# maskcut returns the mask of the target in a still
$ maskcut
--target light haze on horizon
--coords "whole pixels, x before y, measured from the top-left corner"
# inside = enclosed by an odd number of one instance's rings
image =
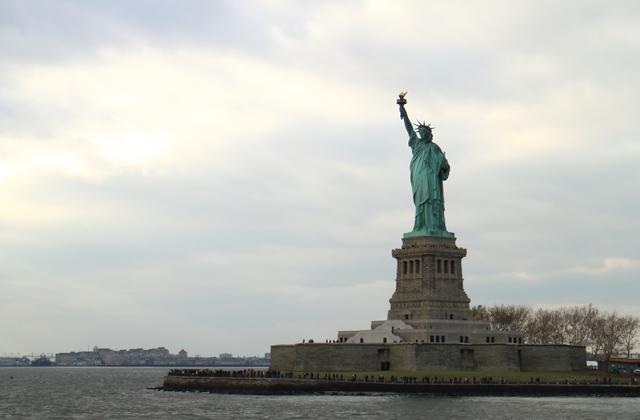
[[[0,341],[0,354],[76,351],[96,346],[116,349],[165,346],[173,353],[262,355],[275,343],[335,339],[338,329],[367,329],[371,320],[384,319],[394,287],[395,261],[390,254],[413,224],[407,137],[395,101],[400,90],[408,90],[408,114],[435,126],[434,137],[452,165],[445,187],[447,227],[469,254],[462,262],[466,290],[474,305],[515,304],[550,307],[592,303],[601,309],[640,316],[640,187],[640,95],[640,3],[629,1],[412,2],[180,1],[1,1],[0,6]]]

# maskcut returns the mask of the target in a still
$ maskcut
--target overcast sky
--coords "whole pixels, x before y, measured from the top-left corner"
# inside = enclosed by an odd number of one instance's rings
[[[435,141],[445,151],[452,168],[445,186],[447,227],[469,252],[463,263],[464,284],[473,304],[526,304],[534,307],[593,303],[602,309],[640,316],[640,169],[640,7],[636,1],[433,1],[24,1],[0,0],[0,354],[81,350],[95,346],[119,348],[167,346],[174,353],[183,348],[191,354],[264,354],[271,344],[335,338],[337,329],[367,329],[371,320],[385,319],[394,285],[395,261],[390,254],[413,224],[407,137],[395,103],[399,91],[407,90],[409,116],[434,124]]]

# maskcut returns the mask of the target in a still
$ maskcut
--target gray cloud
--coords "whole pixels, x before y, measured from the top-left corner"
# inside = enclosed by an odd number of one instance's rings
[[[29,61],[54,61],[69,60],[78,55],[92,55],[103,49],[124,47],[131,43],[147,42],[160,44],[167,48],[188,43],[207,44],[224,48],[254,47],[264,39],[264,23],[245,6],[230,2],[192,1],[188,3],[176,1],[66,1],[13,1],[3,2],[0,11],[3,38],[0,47],[6,57]]]
[[[632,23],[638,12],[632,3],[603,9],[594,4],[508,6],[498,2],[477,10],[460,4],[427,10],[429,19],[412,18],[416,4],[406,3],[384,15],[373,2],[279,5],[151,2],[44,3],[4,2],[0,13],[4,70],[20,65],[63,66],[96,59],[103,50],[135,51],[140,45],[165,51],[195,49],[214,58],[222,50],[268,64],[276,72],[292,71],[326,80],[327,87],[348,86],[344,98],[364,92],[369,95],[351,117],[340,120],[312,113],[311,102],[323,100],[338,106],[341,99],[309,96],[308,103],[295,103],[288,97],[245,98],[242,109],[250,126],[258,103],[270,102],[291,112],[291,121],[255,135],[228,140],[222,153],[212,141],[195,144],[200,160],[165,164],[158,171],[106,162],[79,132],[77,139],[55,138],[61,129],[84,117],[82,104],[50,106],[57,98],[34,99],[1,72],[0,85],[12,94],[0,97],[0,135],[21,140],[0,146],[9,165],[19,144],[27,152],[44,147],[81,153],[93,168],[106,168],[98,180],[50,171],[35,172],[0,193],[32,210],[70,211],[70,215],[22,221],[1,220],[0,319],[22,318],[20,330],[0,324],[9,334],[0,351],[64,351],[96,344],[118,347],[165,345],[207,355],[225,351],[252,354],[268,351],[268,344],[312,337],[329,338],[339,328],[365,328],[371,319],[384,319],[396,269],[389,250],[400,245],[401,234],[411,228],[412,207],[408,177],[409,150],[393,99],[397,90],[408,88],[410,116],[434,122],[437,139],[453,166],[446,185],[448,226],[469,251],[464,267],[467,289],[474,304],[517,303],[534,305],[570,303],[618,304],[639,314],[636,304],[639,250],[637,140],[638,37]],[[607,268],[605,260],[630,261],[629,266]],[[259,83],[242,77],[229,83]],[[388,22],[404,16],[408,21]]]

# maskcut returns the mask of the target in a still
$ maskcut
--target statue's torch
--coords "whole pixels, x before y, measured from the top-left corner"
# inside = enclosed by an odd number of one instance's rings
[[[407,99],[406,101],[405,97],[407,93],[406,91],[399,93],[399,99],[397,100],[397,104],[400,105],[401,112],[400,113],[400,118],[402,119],[404,118],[404,114],[402,111],[404,107],[404,106],[407,102]]]

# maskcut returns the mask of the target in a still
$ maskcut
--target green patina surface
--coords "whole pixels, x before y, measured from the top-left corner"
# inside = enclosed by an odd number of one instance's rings
[[[430,126],[423,123],[418,124],[416,133],[405,108],[406,101],[403,92],[397,102],[400,106],[400,115],[409,136],[409,146],[412,151],[412,159],[410,165],[410,174],[415,210],[414,226],[412,231],[404,234],[404,238],[424,236],[447,237],[454,237],[453,233],[447,231],[444,216],[444,196],[443,183],[449,176],[450,166],[444,154],[438,145],[433,142],[432,130]]]

